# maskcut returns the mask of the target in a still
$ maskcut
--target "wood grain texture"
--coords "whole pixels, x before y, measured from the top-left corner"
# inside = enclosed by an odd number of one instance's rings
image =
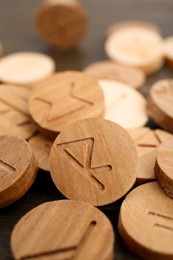
[[[172,197],[173,199],[173,137],[170,137],[170,138],[162,143],[159,148],[157,154],[157,158],[155,168],[156,175],[159,182],[161,186],[168,196]]]
[[[132,129],[128,130],[129,133],[134,141],[135,142],[139,158],[139,166],[137,178],[136,183],[136,185],[138,185],[155,180],[156,179],[155,172],[154,167],[155,169],[156,157],[158,149],[158,148],[162,142],[163,142],[172,136],[170,133],[159,129],[153,130],[149,129],[151,128],[144,128]]]
[[[121,64],[142,69],[146,74],[151,74],[159,70],[163,64],[163,42],[160,33],[151,26],[145,25],[145,23],[135,22],[137,23],[131,22],[122,23],[118,23],[117,26],[114,26],[113,32],[107,37],[105,45],[105,50],[109,58],[116,61]]]
[[[50,157],[50,170],[53,181],[59,190],[69,199],[75,199],[87,202],[93,205],[100,206],[112,203],[124,196],[130,189],[136,180],[138,161],[136,150],[132,140],[126,131],[118,125],[110,121],[98,119],[86,119],[77,122],[69,126],[61,132],[55,141],[52,147]]]
[[[169,259],[169,260],[173,258],[173,249],[172,245],[173,237],[173,203],[172,199],[167,196],[160,188],[158,182],[153,182],[142,185],[138,187],[128,194],[122,204],[120,212],[119,225],[119,230],[122,238],[126,244],[129,249],[134,253],[143,259]]]
[[[36,131],[37,130],[36,126],[30,116],[28,109],[28,100],[30,93],[31,92],[27,89],[23,89],[22,87],[13,85],[0,84],[0,134],[2,135],[6,134],[19,136],[25,139],[27,139],[33,135]]]
[[[88,204],[77,201],[61,200],[60,201],[48,202],[41,205],[35,208],[28,213],[18,222],[13,231],[11,239],[11,246],[15,259],[59,259],[75,259],[94,260],[96,259],[111,260],[113,256],[114,238],[113,230],[110,222],[102,212]]]
[[[150,91],[150,95],[148,99],[147,109],[149,114],[154,121],[161,127],[166,130],[172,133],[173,133],[173,80],[171,79],[164,79],[166,80],[161,80],[157,82],[152,86]]]
[[[84,69],[84,72],[92,76],[93,76],[99,80],[103,79],[104,80],[113,80],[121,82],[126,84],[138,90],[144,85],[146,79],[145,75],[141,70],[121,65],[109,60],[104,60],[106,61],[102,61],[91,64]]]
[[[104,118],[112,121],[120,125],[125,128],[134,128],[143,126],[147,123],[148,119],[148,116],[146,110],[146,101],[142,95],[139,92],[125,84],[121,83],[117,81],[105,80],[99,80],[99,84],[102,90],[103,90],[105,101],[105,113]]]
[[[20,53],[16,53],[5,56],[0,60],[0,81],[7,83],[14,84],[16,84],[28,86],[32,85],[46,78],[51,75],[54,71],[55,69],[55,64],[52,58],[42,53],[30,52],[18,52]]]
[[[104,99],[102,91],[99,86],[96,80],[90,76],[85,74],[81,72],[73,71],[69,72],[56,73],[54,74],[46,80],[37,85],[32,92],[29,101],[29,108],[31,115],[40,128],[44,130],[44,132],[50,133],[51,137],[58,134],[63,128],[74,122],[84,118],[97,117],[103,116],[104,110]]]
[[[82,41],[79,48],[67,53],[63,53],[59,52],[45,44],[36,33],[32,20],[38,7],[42,2],[42,0],[32,0],[28,1],[18,0],[0,0],[0,39],[4,46],[3,51],[4,54],[28,50],[29,51],[43,52],[49,54],[55,60],[58,71],[67,70],[81,70],[91,63],[106,59],[103,47],[106,29],[112,24],[124,20],[132,20],[132,19],[152,22],[159,26],[164,37],[172,36],[172,19],[173,1],[171,0],[119,0],[101,0],[97,1],[89,0],[81,0],[81,3],[85,5],[89,12],[90,20],[89,29],[84,41]],[[25,214],[34,207],[49,200],[55,200],[63,197],[57,190],[51,180],[49,174],[43,174],[40,171],[36,181],[27,194],[11,206],[0,211],[0,228],[1,232],[0,239],[0,252],[1,260],[12,260],[9,244],[12,229],[17,221]],[[115,249],[116,259],[119,260],[125,259],[132,260],[136,259],[124,246],[117,231],[117,223],[119,212],[120,201],[112,205],[101,210],[109,217],[113,225],[116,238]],[[142,92],[147,96],[150,86],[159,79],[168,78],[172,78],[172,71],[169,66],[164,66],[161,71],[147,78],[147,83],[142,87]],[[148,126],[152,127],[157,127],[151,119]]]
[[[29,139],[29,141],[28,141],[31,147],[36,159],[38,163],[39,168],[45,171],[48,171],[49,173],[49,158],[50,152],[53,142],[51,140],[40,134],[37,134]]]
[[[18,137],[12,136],[0,136],[0,148],[1,146],[0,153],[0,208],[6,207],[17,200],[24,195],[33,183],[36,177],[37,167],[37,163],[33,155],[30,147],[27,142],[23,139]]]
[[[88,20],[87,12],[83,6],[77,1],[73,0],[64,0],[66,1],[58,0],[45,0],[39,8],[36,15],[35,22],[36,28],[41,37],[48,43],[54,46],[59,49],[64,50],[68,50],[78,45],[81,40],[84,36],[86,32]]]

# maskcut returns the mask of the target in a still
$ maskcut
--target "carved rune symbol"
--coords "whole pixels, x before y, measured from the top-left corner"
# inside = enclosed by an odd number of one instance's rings
[[[156,221],[154,221],[154,226],[160,228],[165,229],[169,231],[173,231],[173,217],[172,217],[158,213],[150,211],[149,210],[148,215],[155,217]]]
[[[78,110],[87,105],[88,106],[92,106],[93,104],[90,100],[86,100],[88,99],[82,97],[81,93],[77,92],[77,90],[74,82],[71,83],[64,86],[62,84],[62,90],[64,91],[59,91],[58,94],[53,95],[53,91],[56,93],[57,91],[56,89],[47,93],[39,97],[34,98],[36,99],[36,100],[41,102],[48,106],[48,111],[46,116],[46,120],[50,122],[51,121],[65,116]]]
[[[75,163],[75,167],[77,167],[80,172],[83,172],[85,177],[92,183],[94,187],[100,190],[104,190],[105,188],[104,184],[99,180],[99,176],[95,176],[98,174],[99,175],[111,170],[113,166],[109,165],[105,165],[97,167],[92,167],[93,150],[94,146],[94,138],[85,138],[87,139],[78,140],[65,143],[61,144],[57,144],[57,148],[63,148],[68,157],[71,161],[74,166],[74,162]]]

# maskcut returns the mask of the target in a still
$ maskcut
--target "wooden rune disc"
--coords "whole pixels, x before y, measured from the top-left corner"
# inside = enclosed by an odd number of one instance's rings
[[[37,168],[37,164],[30,147],[27,142],[23,139],[15,136],[0,136],[0,148],[1,146],[0,153],[0,208],[6,207],[17,200],[25,194],[33,183],[36,177]]]
[[[28,99],[30,94],[30,90],[22,87],[21,86],[2,84],[0,86],[0,135],[12,135],[19,136],[25,139],[27,139],[31,137],[37,130],[36,126],[32,120],[29,114],[28,107]]]
[[[76,47],[83,38],[86,32],[88,21],[88,17],[87,12],[83,6],[77,1],[73,0],[48,0],[43,2],[43,3],[38,9],[35,19],[35,23],[37,31],[42,38],[49,44],[54,46],[61,50],[66,50]]]
[[[173,133],[173,80],[171,79],[166,79],[164,80],[160,80],[153,85],[150,90],[150,95],[148,99],[148,102],[147,107],[149,116],[160,126],[164,129],[172,133]]]
[[[62,131],[56,139],[52,147],[50,155],[50,170],[52,178],[56,186],[67,198],[81,200],[97,206],[105,205],[114,202],[124,196],[130,189],[136,180],[138,165],[138,158],[134,143],[127,132],[121,127],[113,122],[102,119],[85,119],[72,124]]]
[[[163,58],[163,40],[161,36],[157,30],[155,30],[149,26],[144,26],[139,23],[119,23],[116,28],[114,27],[113,31],[107,38],[105,45],[105,50],[108,56],[113,60],[121,64],[142,69],[145,73],[150,74],[155,72],[160,69],[163,64],[164,59]]]
[[[42,259],[49,260],[47,259],[56,260],[60,259],[89,260],[93,260],[97,259],[102,260],[109,260],[113,259],[114,239],[114,234],[112,226],[109,220],[101,211],[89,204],[77,201],[69,200],[58,200],[60,201],[47,202],[33,209],[23,217],[16,225],[13,230],[11,238],[11,246],[14,258],[16,259]]]
[[[29,102],[29,108],[31,115],[34,120],[43,131],[48,133],[48,134],[56,136],[63,128],[76,121],[84,118],[97,117],[103,116],[104,110],[104,100],[103,93],[96,80],[90,76],[80,72],[74,71],[68,71],[54,74],[46,80],[36,86],[31,94]]]
[[[145,75],[142,70],[121,65],[114,62],[113,61],[105,60],[106,61],[102,61],[94,63],[88,66],[84,69],[84,72],[90,75],[95,77],[100,80],[102,79],[119,81],[128,85],[136,89],[140,89],[143,85],[145,82]]]
[[[156,167],[155,168],[157,178],[161,186],[168,196],[169,196],[173,198],[173,136],[172,136],[161,144],[158,150],[157,155]]]
[[[156,259],[160,260],[165,259],[173,259],[173,203],[172,199],[167,196],[162,190],[157,182],[152,182],[140,186],[135,189],[129,193],[123,202],[121,207],[119,221],[119,231],[123,240],[128,248],[135,254],[142,259]]]
[[[29,141],[28,141],[31,147],[36,159],[37,159],[39,168],[46,171],[49,171],[49,158],[50,152],[53,142],[51,140],[40,134],[37,134],[29,139]]]
[[[154,24],[149,22],[144,21],[130,20],[126,20],[126,21],[115,23],[108,27],[108,29],[106,31],[106,37],[107,37],[111,34],[118,29],[120,29],[126,27],[136,27],[136,26],[149,29],[154,31],[160,34],[160,28]]]
[[[134,128],[143,126],[147,123],[148,119],[148,117],[146,109],[146,101],[142,94],[126,85],[117,81],[103,80],[99,80],[99,84],[102,90],[103,90],[105,101],[105,113],[104,118],[112,121],[120,125],[125,128]]]
[[[52,74],[54,72],[55,68],[55,64],[52,58],[44,54],[35,52],[20,52],[18,53],[14,53],[3,57],[0,61],[0,80],[5,83],[24,85],[31,85],[36,83],[46,78]]]
[[[172,136],[173,135],[165,131],[159,129],[155,130],[151,130],[150,128],[146,128],[142,127],[144,128],[129,129],[128,131],[134,141],[135,142],[139,158],[139,165],[137,178],[136,183],[137,185],[155,180],[156,176],[155,175],[155,169],[154,171],[156,160],[156,155],[159,147],[161,143]]]

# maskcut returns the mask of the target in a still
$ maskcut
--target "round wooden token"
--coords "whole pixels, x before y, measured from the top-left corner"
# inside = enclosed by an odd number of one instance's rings
[[[152,130],[148,128],[138,128],[136,129],[132,129],[128,130],[128,131],[135,143],[139,157],[139,164],[138,173],[137,177],[136,184],[137,185],[155,180],[156,176],[155,175],[155,171],[154,169],[156,161],[156,156],[159,145],[167,139],[173,136],[169,133],[165,131],[159,129],[155,130]]]
[[[157,178],[160,184],[163,189],[167,194],[169,196],[173,198],[173,137],[170,137],[170,138],[163,142],[160,146],[157,153],[157,158],[155,170]]]
[[[171,79],[164,79],[166,80],[161,80],[157,82],[151,87],[150,91],[150,95],[148,101],[147,107],[149,116],[160,126],[164,129],[172,133],[173,133],[173,80]]]
[[[159,33],[155,30],[147,26],[142,26],[138,23],[124,23],[117,26],[116,30],[115,27],[113,31],[109,36],[106,41],[105,48],[106,54],[112,59],[122,64],[129,66],[136,67],[142,69],[145,73],[150,74],[158,70],[162,66],[163,62],[163,42],[162,38]]]
[[[169,36],[171,37],[166,38],[164,42],[164,49],[165,57],[170,65],[173,67],[173,36]]]
[[[105,80],[101,80],[100,79],[99,84],[103,91],[105,100],[105,114],[104,118],[112,121],[119,124],[125,128],[132,128],[139,127],[145,125],[148,120],[148,118],[146,110],[146,102],[144,98],[140,93],[126,85],[122,83],[115,81]]]
[[[55,69],[55,64],[51,57],[41,53],[27,52],[19,52],[21,53],[16,53],[8,55],[4,57],[0,60],[0,81],[7,83],[25,85],[31,85],[36,83],[44,79],[53,73]]]
[[[153,182],[142,185],[138,187],[128,194],[121,206],[119,221],[119,230],[122,238],[125,243],[130,250],[141,258],[144,259],[160,259],[158,260],[167,259],[173,259],[173,203],[172,199],[165,195],[165,194],[160,188],[158,182]]]
[[[120,29],[126,27],[135,27],[137,26],[141,28],[141,27],[143,28],[147,28],[151,30],[155,31],[160,34],[160,30],[159,27],[152,23],[149,22],[130,20],[128,21],[126,21],[115,23],[108,27],[108,29],[106,31],[106,37],[107,37],[111,34],[118,29]]]
[[[14,135],[22,137],[22,138],[27,139],[31,137],[37,130],[36,126],[33,122],[29,114],[28,107],[28,100],[30,93],[29,89],[25,89],[20,86],[1,84],[0,87],[0,135],[4,135],[5,134],[10,135]]]
[[[36,28],[39,34],[47,43],[56,47],[62,50],[67,50],[75,47],[81,41],[84,36],[86,32],[88,21],[88,17],[87,13],[85,9],[78,1],[72,0],[48,0],[43,2],[43,3],[39,8],[37,12],[35,22]]]
[[[0,136],[0,148],[1,146],[0,153],[0,208],[6,207],[17,200],[25,194],[33,183],[36,177],[37,168],[37,164],[30,147],[26,141],[21,138],[13,136]]]
[[[102,61],[94,63],[88,66],[84,69],[84,72],[93,76],[100,80],[103,79],[113,80],[121,82],[126,84],[136,89],[140,89],[143,85],[145,82],[145,75],[142,70],[137,69],[135,68],[127,67],[122,65],[116,64],[116,63],[112,61],[106,60],[107,61]]]
[[[67,198],[81,200],[97,206],[105,205],[114,202],[125,195],[133,185],[136,179],[138,164],[138,158],[134,143],[127,132],[121,127],[113,122],[102,119],[85,119],[72,124],[59,134],[52,147],[50,155],[50,170],[52,178],[56,186]]]
[[[106,216],[99,210],[91,205],[78,201],[60,200],[59,201],[47,202],[33,209],[23,217],[16,225],[13,230],[11,238],[11,246],[14,258],[16,259],[49,259],[53,260],[60,259],[71,259],[78,260],[82,259],[86,260],[89,259],[93,260],[97,259],[104,260],[108,260],[113,259],[114,239],[114,235],[112,225]]]
[[[83,73],[75,71],[68,71],[54,74],[46,80],[36,86],[33,91],[30,97],[29,105],[29,109],[32,116],[34,120],[45,134],[46,132],[52,137],[56,137],[59,132],[66,126],[76,121],[84,118],[95,117],[103,116],[104,110],[104,100],[103,93],[98,84],[97,80]]]
[[[36,159],[37,159],[39,168],[46,171],[49,171],[49,158],[50,152],[53,142],[49,139],[45,137],[40,134],[37,134],[29,139],[29,141],[28,141],[31,147]]]

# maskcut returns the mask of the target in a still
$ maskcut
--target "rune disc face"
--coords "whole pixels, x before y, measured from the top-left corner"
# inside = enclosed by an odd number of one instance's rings
[[[138,164],[138,159],[134,143],[127,132],[120,126],[110,121],[95,119],[86,119],[77,122],[71,125],[59,134],[52,147],[50,157],[50,170],[53,181],[57,187],[67,198],[80,200],[99,206],[108,204],[114,202],[125,195],[133,185],[136,179]]]
[[[143,69],[147,73],[151,73],[159,69],[163,63],[163,44],[162,39],[160,35],[157,31],[147,27],[136,24],[130,25],[126,24],[126,25],[117,27],[108,37],[106,41],[105,48],[107,55],[112,59],[122,64]]]
[[[113,230],[110,222],[102,212],[91,205],[77,201],[62,200],[45,203],[35,208],[28,213],[18,222],[13,231],[11,239],[11,246],[14,258],[16,259],[45,259],[49,260],[72,259],[76,260],[87,259],[93,260],[97,259],[104,260],[113,258],[114,238]]]
[[[95,79],[83,73],[75,71],[68,71],[54,74],[46,80],[36,86],[31,94],[29,102],[29,109],[33,119],[42,129],[58,133],[66,126],[78,120],[85,118],[102,116],[104,112],[104,99],[102,91],[99,86]]]
[[[146,124],[148,120],[148,117],[146,109],[146,101],[144,97],[137,91],[131,88],[127,85],[116,81],[106,80],[99,80],[99,84],[101,88],[103,91],[105,99],[105,113],[104,118],[112,121],[120,125],[125,128],[135,128],[140,127]]]
[[[128,194],[123,203],[120,210],[119,229],[121,235],[128,248],[136,254],[144,259],[173,259],[173,200],[167,196],[161,189],[157,181],[139,186]]]
[[[26,192],[30,187],[34,181],[36,177],[37,168],[37,164],[30,147],[28,143],[24,139],[14,136],[9,136],[0,136],[0,145],[1,149],[0,150],[0,209],[7,206],[14,202],[26,193]]]

